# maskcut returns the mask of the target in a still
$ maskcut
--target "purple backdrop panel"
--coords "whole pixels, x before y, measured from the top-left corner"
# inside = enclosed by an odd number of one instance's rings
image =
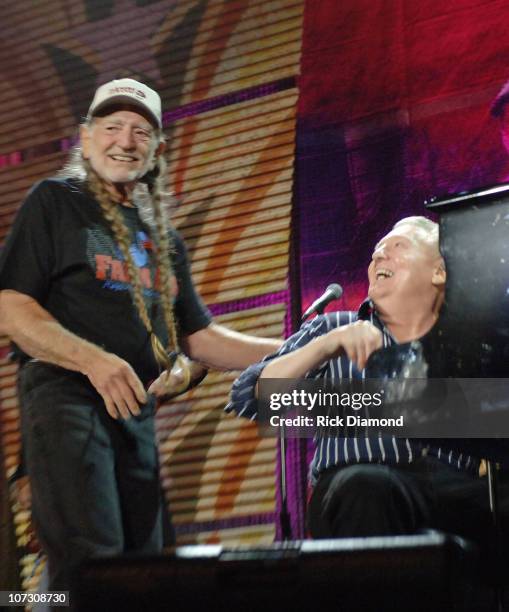
[[[307,0],[305,13],[298,116],[296,206],[299,220],[302,305],[306,307],[331,281],[344,284],[345,296],[335,308],[355,308],[366,292],[365,272],[374,243],[400,217],[424,213],[423,202],[430,197],[503,181],[507,173],[507,157],[500,143],[497,121],[490,116],[490,105],[509,73],[509,40],[505,34],[509,21],[509,4],[501,1],[479,2],[460,0],[439,4],[429,1],[416,3],[410,0],[358,0],[339,3],[334,0]]]

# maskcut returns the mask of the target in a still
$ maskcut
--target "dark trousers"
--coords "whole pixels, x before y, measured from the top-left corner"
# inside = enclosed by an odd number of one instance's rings
[[[29,362],[20,369],[18,382],[22,417],[22,432],[28,471],[31,480],[33,521],[42,546],[48,557],[50,590],[68,590],[70,572],[83,560],[91,557],[116,555],[129,551],[144,553],[159,553],[162,548],[162,502],[152,406],[145,406],[146,418],[114,421],[107,413],[101,398],[82,375],[38,362]]]
[[[320,477],[313,491],[308,510],[308,524],[311,535],[317,538],[412,534],[428,528],[437,529],[467,538],[479,546],[481,554],[481,570],[486,572],[486,578],[495,577],[498,571],[506,572],[509,567],[509,491],[506,481],[501,484],[501,512],[503,523],[502,558],[497,555],[497,541],[490,512],[487,479],[445,464],[434,458],[426,457],[401,467],[373,464],[361,464],[328,469]]]

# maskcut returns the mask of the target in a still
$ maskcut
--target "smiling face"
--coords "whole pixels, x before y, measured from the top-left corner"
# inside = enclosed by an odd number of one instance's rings
[[[84,158],[88,159],[95,172],[109,185],[134,186],[137,180],[153,167],[157,157],[162,152],[164,145],[159,140],[155,129],[144,116],[133,110],[121,109],[100,117],[95,117],[90,125],[82,126],[81,133],[82,150]]]
[[[438,251],[438,245],[428,236],[424,230],[411,224],[403,224],[395,228],[380,241],[375,247],[368,270],[369,287],[368,294],[375,304],[385,309],[388,304],[399,303],[433,303],[437,294],[437,287],[442,286],[445,281],[445,273],[442,260]]]

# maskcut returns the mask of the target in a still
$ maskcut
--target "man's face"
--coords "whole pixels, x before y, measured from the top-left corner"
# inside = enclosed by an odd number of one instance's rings
[[[445,280],[445,271],[438,272],[441,262],[441,258],[433,247],[427,243],[422,234],[423,230],[418,229],[411,225],[403,225],[389,232],[376,246],[368,270],[369,289],[367,294],[377,304],[384,303],[384,300],[397,298],[403,302],[409,299],[415,300],[420,297],[427,298],[435,294],[435,287],[441,279]]]
[[[154,129],[144,116],[132,110],[118,110],[105,116],[95,118],[90,126],[82,128],[81,133],[82,148],[84,157],[89,160],[96,173],[109,184],[133,184],[149,170],[153,167],[155,159],[162,149],[158,142]]]

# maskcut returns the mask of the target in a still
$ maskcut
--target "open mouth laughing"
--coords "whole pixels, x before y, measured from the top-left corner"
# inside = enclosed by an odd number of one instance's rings
[[[390,270],[383,268],[379,268],[376,272],[376,279],[378,280],[390,278],[395,274]]]

